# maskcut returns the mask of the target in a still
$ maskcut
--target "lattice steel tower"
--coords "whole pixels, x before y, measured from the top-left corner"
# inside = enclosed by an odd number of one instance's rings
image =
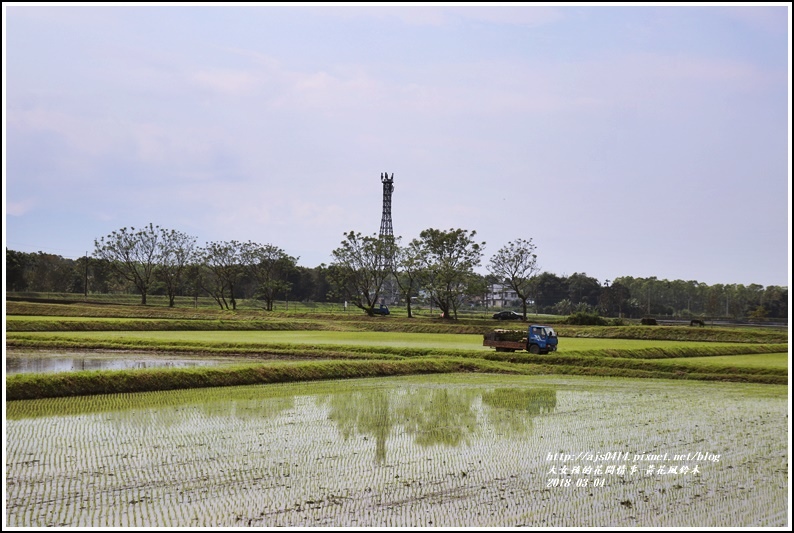
[[[383,185],[383,207],[381,224],[380,229],[380,236],[381,238],[385,236],[393,237],[393,232],[391,212],[391,199],[394,188],[393,183],[393,172],[390,178],[387,173],[381,173],[381,181]]]
[[[383,207],[379,238],[383,241],[387,239],[392,240],[390,244],[393,244],[393,230],[391,212],[391,199],[394,188],[393,183],[393,172],[390,178],[388,173],[381,173],[381,181],[383,185]],[[391,304],[397,302],[399,297],[394,277],[390,276],[384,280],[381,302]],[[388,256],[380,258],[381,266],[389,270],[392,270],[394,259],[391,254],[387,252]],[[391,246],[385,249],[391,251]]]

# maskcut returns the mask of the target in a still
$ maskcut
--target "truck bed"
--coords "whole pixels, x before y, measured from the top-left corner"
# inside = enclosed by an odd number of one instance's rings
[[[526,350],[526,340],[522,341],[512,341],[498,340],[484,339],[483,346],[488,346],[496,348],[496,351],[507,351]]]

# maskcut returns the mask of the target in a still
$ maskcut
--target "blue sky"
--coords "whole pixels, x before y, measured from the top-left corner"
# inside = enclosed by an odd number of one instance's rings
[[[790,8],[785,4],[754,6],[433,6],[111,5],[102,7],[13,5],[4,3],[4,237],[7,248],[76,258],[93,250],[94,240],[120,228],[151,223],[193,235],[200,241],[248,240],[278,246],[310,268],[327,262],[347,231],[377,234],[381,216],[381,172],[394,173],[393,232],[408,242],[426,228],[475,230],[485,245],[484,265],[499,248],[518,238],[534,240],[541,269],[563,276],[581,271],[602,281],[624,276],[767,285],[790,285],[791,185],[790,146]]]

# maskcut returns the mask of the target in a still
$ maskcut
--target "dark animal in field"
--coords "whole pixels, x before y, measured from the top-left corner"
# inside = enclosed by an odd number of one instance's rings
[[[695,326],[704,327],[705,325],[704,321],[698,319],[694,319],[690,321],[690,326]]]
[[[641,320],[641,324],[644,325],[658,325],[656,320],[653,318],[642,318]]]

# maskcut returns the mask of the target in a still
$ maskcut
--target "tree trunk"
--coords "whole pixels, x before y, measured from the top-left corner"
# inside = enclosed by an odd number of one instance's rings
[[[436,302],[435,302],[440,310],[443,318],[447,319],[451,319],[449,305],[445,302],[439,301],[441,300],[436,300]]]

